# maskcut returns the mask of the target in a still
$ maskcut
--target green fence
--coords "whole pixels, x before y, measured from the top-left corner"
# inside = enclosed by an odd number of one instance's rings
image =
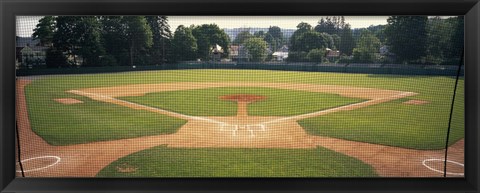
[[[323,72],[357,73],[372,74],[385,74],[408,75],[431,75],[454,76],[457,74],[458,65],[442,66],[414,65],[386,64],[388,65],[374,64],[325,64],[303,63],[219,63],[213,63],[185,62],[184,63],[157,65],[159,66],[119,66],[97,67],[81,67],[59,68],[45,68],[37,67],[29,69],[18,69],[16,72],[17,76],[43,75],[64,74],[79,74],[102,73],[137,71],[164,70],[185,69],[248,69],[271,70],[296,71]],[[462,77],[464,73],[463,67],[461,73]]]

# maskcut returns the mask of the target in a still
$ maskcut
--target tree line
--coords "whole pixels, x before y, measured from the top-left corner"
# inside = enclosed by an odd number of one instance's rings
[[[358,29],[351,29],[350,25],[346,23],[343,16],[330,17],[322,18],[315,27],[303,22],[298,24],[296,30],[290,40],[289,61],[297,62],[301,61],[318,62],[363,63],[389,63],[412,64],[442,64],[453,65],[458,64],[463,47],[464,41],[464,24],[462,16],[448,18],[420,16],[390,16],[387,20],[387,25],[379,25]],[[327,48],[339,51],[340,56],[333,61],[330,61],[325,58]],[[383,47],[383,53],[380,52]]]
[[[271,53],[277,51],[284,45],[288,46],[288,61],[295,62],[312,62],[323,63],[327,62],[342,63],[404,63],[427,64],[453,64],[460,59],[461,51],[463,47],[463,16],[446,18],[421,16],[393,16],[389,17],[386,25],[380,25],[359,29],[351,29],[350,24],[346,23],[343,16],[338,16],[321,18],[315,27],[303,22],[298,24],[296,30],[289,39],[285,38],[280,28],[272,25],[266,32],[262,31],[251,34],[248,30],[240,32],[232,42],[226,33],[215,24],[209,24],[185,26],[180,24],[172,34],[167,16],[46,16],[41,19],[36,27],[32,36],[40,42],[41,46],[49,47],[46,56],[46,65],[52,67],[57,67],[77,65],[88,66],[143,65],[159,65],[173,62],[199,59],[205,61],[212,61],[212,49],[217,45],[221,47],[220,58],[227,58],[229,54],[230,45],[242,45],[248,53],[249,60],[260,62],[271,60]],[[327,49],[338,52],[341,56],[326,59]]]

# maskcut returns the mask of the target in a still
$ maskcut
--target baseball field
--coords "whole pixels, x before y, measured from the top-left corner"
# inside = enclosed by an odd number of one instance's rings
[[[442,177],[444,150],[455,78],[446,76],[412,76],[255,70],[204,70],[173,70],[77,75],[64,75],[37,77],[21,77],[17,83],[17,109],[20,132],[20,140],[26,176],[59,177],[65,176],[130,177],[373,177],[377,176],[392,177]],[[464,81],[460,78],[455,100],[449,141],[448,174],[452,177],[463,176],[464,101]]]

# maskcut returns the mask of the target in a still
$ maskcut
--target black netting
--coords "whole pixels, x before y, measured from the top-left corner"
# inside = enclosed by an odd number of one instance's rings
[[[17,176],[36,177],[443,177],[464,177],[464,70],[463,59],[464,35],[464,16],[218,16],[17,16],[16,57],[17,79]]]

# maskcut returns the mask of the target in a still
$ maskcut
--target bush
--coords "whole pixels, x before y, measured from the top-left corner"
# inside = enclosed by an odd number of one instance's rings
[[[309,51],[306,57],[307,57],[310,62],[314,62],[321,63],[324,59],[326,51],[322,49],[313,49]]]
[[[344,53],[343,55],[341,55],[339,60],[338,63],[349,64],[354,62],[353,59],[353,57],[345,55]]]
[[[117,61],[115,57],[111,55],[106,55],[102,57],[101,57],[100,61],[100,65],[103,66],[114,66],[118,65]]]
[[[54,49],[50,49],[48,50],[47,50],[45,62],[46,62],[47,67],[52,68],[65,67],[69,66],[67,62],[67,60],[63,53],[61,51]]]
[[[292,62],[308,62],[307,53],[302,51],[297,51],[299,52],[289,52],[289,54],[287,60],[287,61]]]

